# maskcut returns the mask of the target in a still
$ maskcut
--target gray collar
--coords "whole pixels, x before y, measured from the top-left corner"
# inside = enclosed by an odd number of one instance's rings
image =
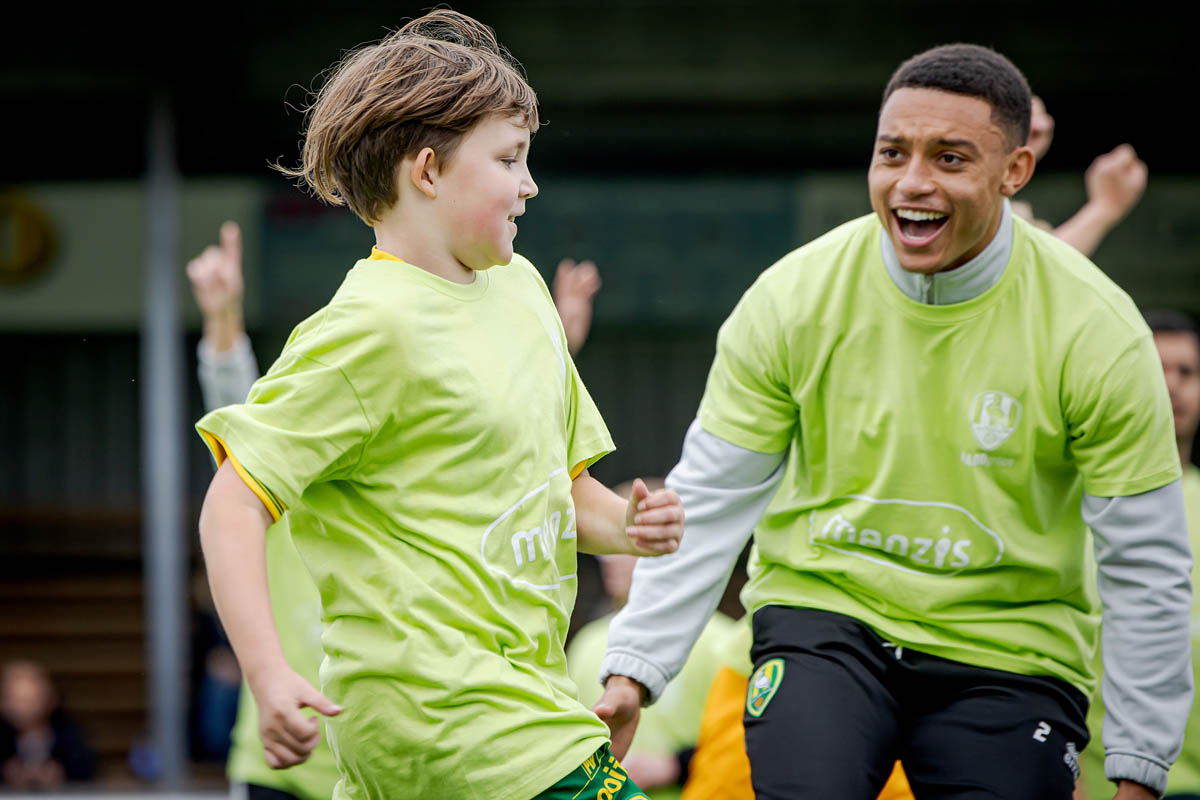
[[[1006,198],[1003,203],[1002,219],[996,235],[975,258],[950,271],[927,275],[907,271],[900,266],[894,247],[886,231],[882,237],[882,255],[887,272],[896,286],[912,300],[931,305],[945,305],[964,302],[982,294],[999,280],[1011,256],[1013,227],[1011,205]]]

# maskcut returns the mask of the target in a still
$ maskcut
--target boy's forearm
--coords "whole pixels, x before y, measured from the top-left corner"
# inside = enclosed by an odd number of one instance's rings
[[[592,554],[620,554],[631,553],[634,549],[626,532],[627,501],[593,478],[585,471],[573,480],[572,495],[576,511],[577,542],[579,551]]]
[[[227,460],[218,471],[209,488],[200,514],[200,536],[210,584],[218,613],[244,674],[253,686],[255,676],[286,665],[270,606],[266,567],[265,534],[273,520],[256,495],[244,483]]]

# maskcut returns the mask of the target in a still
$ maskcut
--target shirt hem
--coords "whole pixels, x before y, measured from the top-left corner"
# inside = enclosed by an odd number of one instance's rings
[[[711,413],[702,409],[698,416],[702,428],[709,433],[729,443],[747,450],[767,455],[774,455],[786,450],[791,441],[790,437],[782,441],[777,441],[749,433],[742,429],[725,423]]]
[[[1143,478],[1134,481],[1085,483],[1083,488],[1086,493],[1095,497],[1122,497],[1135,495],[1161,488],[1180,478],[1182,473],[1178,466],[1173,466]]]

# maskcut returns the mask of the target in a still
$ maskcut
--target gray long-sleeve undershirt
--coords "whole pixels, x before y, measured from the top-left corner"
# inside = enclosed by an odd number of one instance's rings
[[[197,346],[198,366],[198,376],[206,411],[245,402],[250,389],[259,376],[258,368],[248,337],[243,333],[228,351],[218,352],[203,337]]]
[[[1190,706],[1191,680],[1189,629],[1191,559],[1179,480],[1166,486],[1135,496],[1107,498],[1084,495],[1082,515],[1094,532],[1103,620],[1106,775],[1113,780],[1126,778],[1163,792],[1170,763],[1178,756]],[[688,429],[681,459],[667,478],[667,485],[679,494],[687,514],[686,531],[678,551],[670,556],[638,560],[629,600],[610,626],[608,651],[601,668],[601,683],[611,674],[627,675],[646,686],[652,703],[684,664],[690,649],[718,603],[733,566],[782,480],[785,453],[763,454],[741,448],[704,431],[697,420]]]

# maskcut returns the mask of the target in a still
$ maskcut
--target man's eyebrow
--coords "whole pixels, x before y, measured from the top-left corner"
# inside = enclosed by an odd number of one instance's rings
[[[934,143],[941,147],[959,148],[976,153],[980,152],[978,146],[972,141],[967,139],[947,138],[938,138]],[[893,144],[905,144],[909,142],[907,138],[899,135],[884,133],[880,133],[877,137],[878,142]]]

